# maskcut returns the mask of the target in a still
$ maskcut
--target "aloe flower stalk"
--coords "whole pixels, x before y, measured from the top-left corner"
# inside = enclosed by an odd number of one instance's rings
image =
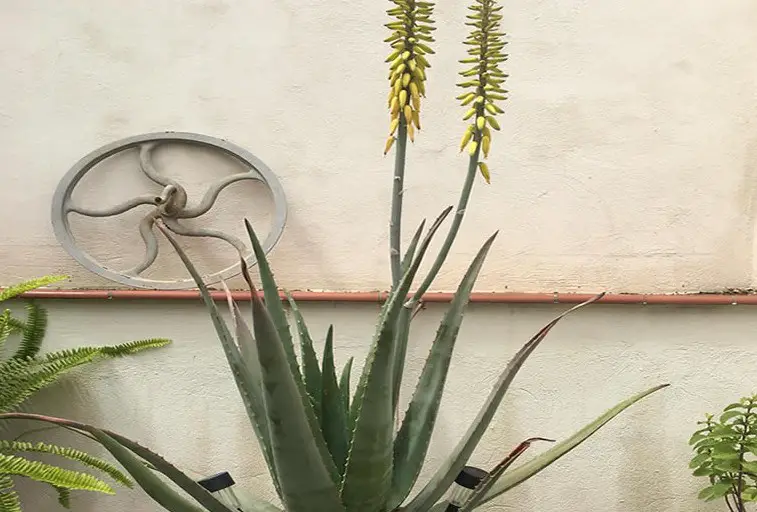
[[[386,12],[393,20],[385,25],[393,33],[384,41],[391,45],[391,52],[385,61],[390,64],[389,77],[390,87],[388,102],[391,117],[389,133],[384,152],[385,156],[396,143],[395,166],[393,177],[393,185],[390,227],[390,257],[393,287],[397,285],[401,276],[400,252],[402,205],[402,194],[406,159],[407,139],[414,143],[416,129],[421,130],[420,118],[421,97],[425,97],[426,70],[431,67],[426,56],[435,52],[429,46],[433,41],[433,3],[413,0],[392,0],[394,7]]]
[[[469,154],[469,166],[450,228],[437,257],[424,280],[415,293],[409,306],[415,305],[429,288],[445,261],[460,228],[471,194],[476,171],[480,171],[486,181],[490,182],[488,165],[481,161],[481,155],[488,157],[491,144],[491,128],[499,130],[500,126],[495,116],[504,112],[497,103],[505,99],[507,91],[501,88],[508,75],[500,69],[500,64],[508,59],[503,50],[506,43],[503,39],[505,34],[501,32],[502,8],[496,0],[476,0],[469,8],[466,25],[473,28],[464,42],[469,48],[467,52],[469,56],[459,62],[468,66],[460,73],[466,80],[457,85],[468,90],[458,98],[464,106],[470,106],[464,116],[465,121],[471,120],[461,143],[461,150],[467,147]]]
[[[463,119],[470,122],[461,141],[461,151],[467,147],[469,154],[474,157],[481,173],[486,181],[490,183],[490,176],[487,164],[479,161],[481,152],[486,159],[490,150],[492,139],[491,128],[499,130],[500,126],[495,116],[504,112],[497,102],[507,99],[507,91],[501,88],[507,77],[498,66],[508,58],[503,51],[506,44],[500,25],[502,18],[500,12],[502,7],[497,5],[496,0],[478,0],[468,8],[473,13],[466,15],[469,21],[465,24],[474,28],[464,43],[470,47],[467,52],[470,55],[459,63],[472,66],[459,73],[467,80],[457,85],[468,90],[458,97],[462,105],[469,107]]]

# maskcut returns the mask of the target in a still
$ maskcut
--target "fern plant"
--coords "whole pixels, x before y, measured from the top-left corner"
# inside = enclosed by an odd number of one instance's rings
[[[162,338],[131,342],[114,346],[77,348],[39,355],[47,326],[47,311],[33,301],[26,305],[26,319],[15,318],[7,308],[0,315],[0,354],[9,354],[0,359],[0,412],[10,412],[16,410],[37,391],[57,381],[62,375],[79,366],[105,358],[123,356],[166,345],[169,341]],[[96,491],[110,494],[114,492],[110,484],[92,474],[63,468],[37,461],[29,460],[22,455],[31,453],[52,455],[73,461],[103,473],[119,484],[131,487],[132,481],[112,464],[76,449],[39,442],[34,443],[17,440],[0,440],[0,512],[21,512],[21,502],[14,488],[14,478],[24,477],[53,486],[57,491],[60,505],[70,508],[70,494],[72,490]],[[15,297],[26,291],[61,280],[62,276],[50,276],[25,282],[0,291],[0,302]],[[12,351],[5,345],[13,334],[19,338],[18,346]]]
[[[463,117],[468,123],[461,145],[468,153],[467,170],[456,209],[448,207],[427,230],[423,222],[403,250],[401,244],[403,187],[408,140],[413,143],[420,128],[421,108],[433,53],[433,2],[416,0],[391,0],[389,31],[389,134],[384,153],[396,150],[390,223],[390,264],[392,279],[389,296],[382,306],[367,358],[355,389],[351,385],[352,359],[339,373],[334,364],[334,329],[328,329],[323,357],[319,362],[306,321],[290,297],[291,323],[265,254],[250,223],[245,223],[257,261],[262,293],[258,292],[242,260],[242,272],[249,285],[252,308],[252,329],[228,294],[233,326],[226,325],[202,278],[175,240],[164,231],[196,282],[216,330],[281,503],[287,512],[441,512],[447,508],[445,494],[480,442],[518,371],[557,323],[569,313],[598,299],[601,295],[562,314],[538,331],[514,356],[504,368],[467,432],[428,481],[416,485],[427,455],[457,338],[475,282],[497,234],[487,239],[468,268],[439,327],[407,410],[401,415],[398,409],[411,322],[423,298],[442,268],[460,229],[476,178],[480,173],[486,182],[491,180],[488,158],[506,94],[503,84],[507,76],[500,68],[505,59],[501,8],[495,0],[473,0],[466,23],[471,29],[464,43],[468,48],[464,63],[461,101],[468,110]],[[280,507],[248,497],[240,509],[218,499],[160,455],[115,432],[65,419],[13,413],[0,415],[0,419],[34,419],[66,427],[99,440],[157,503],[171,512],[278,512]],[[625,399],[572,435],[531,460],[512,469],[516,461],[538,437],[523,441],[481,482],[461,508],[463,512],[475,510],[537,474],[578,446],[624,410],[666,385],[659,385]],[[427,275],[416,285],[419,269],[434,237],[449,215],[451,224]],[[301,352],[297,358],[292,330],[297,332]],[[185,492],[181,493],[153,472],[157,471]]]
[[[697,423],[701,426],[693,435],[690,442],[696,454],[690,464],[695,476],[706,477],[710,484],[701,490],[699,498],[706,501],[723,499],[731,512],[745,512],[747,503],[757,501],[757,395],[751,395],[727,406],[718,419],[708,414],[704,420]]]

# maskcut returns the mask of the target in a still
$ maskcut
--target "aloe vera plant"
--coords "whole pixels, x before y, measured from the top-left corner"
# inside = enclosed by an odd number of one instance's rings
[[[398,410],[411,323],[426,291],[430,288],[449,254],[463,220],[476,177],[479,172],[487,183],[492,178],[486,161],[492,146],[492,131],[501,129],[495,116],[504,113],[499,103],[506,99],[505,74],[500,68],[505,59],[501,8],[495,0],[473,0],[466,24],[471,26],[464,63],[461,103],[468,109],[463,118],[468,122],[460,147],[468,152],[468,166],[456,208],[449,207],[427,228],[422,222],[404,251],[401,247],[403,187],[408,139],[413,143],[420,126],[421,97],[425,97],[427,76],[433,49],[433,2],[412,0],[391,0],[390,20],[389,91],[390,132],[384,152],[395,151],[390,229],[391,290],[381,309],[368,354],[356,387],[351,386],[352,359],[338,372],[333,357],[339,330],[328,329],[323,357],[318,359],[307,324],[294,299],[283,300],[264,252],[250,223],[245,223],[258,264],[261,294],[242,260],[242,272],[249,286],[252,306],[251,328],[227,292],[233,327],[226,324],[201,277],[177,242],[164,231],[198,286],[222,346],[282,506],[289,512],[442,512],[446,507],[445,494],[480,442],[515,376],[533,351],[565,316],[599,299],[601,295],[562,313],[530,338],[504,368],[467,432],[427,482],[417,482],[425,461],[457,339],[473,288],[497,234],[486,240],[467,269],[442,320],[405,414]],[[0,415],[0,419],[27,418],[58,424],[98,439],[157,503],[172,512],[229,512],[233,510],[156,453],[112,431],[64,419],[13,413]],[[624,400],[576,432],[529,461],[515,467],[515,462],[538,438],[525,439],[501,461],[477,487],[461,510],[471,512],[534,476],[578,446],[628,407],[664,387],[663,383]],[[450,226],[427,274],[420,280],[418,273],[433,238],[450,215]],[[277,506],[248,497],[240,512],[271,512],[283,510]],[[156,470],[185,493],[155,476]]]

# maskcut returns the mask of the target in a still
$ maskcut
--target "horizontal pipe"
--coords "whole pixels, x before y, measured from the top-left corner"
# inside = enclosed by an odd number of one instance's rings
[[[699,293],[695,294],[607,294],[597,302],[606,304],[635,305],[757,305],[757,294],[734,294]],[[46,299],[167,300],[197,300],[200,296],[197,290],[108,290],[102,289],[68,290],[37,289],[23,294],[23,298]],[[471,294],[471,302],[476,303],[501,304],[575,304],[583,302],[595,296],[591,294],[575,293],[494,293],[476,292]],[[342,292],[320,291],[296,291],[290,293],[296,301],[303,302],[381,303],[386,299],[388,292]],[[451,301],[453,293],[428,293],[423,296],[423,301],[427,303],[446,303]],[[249,292],[235,291],[231,294],[236,301],[250,300]],[[225,300],[225,294],[221,291],[212,291],[212,295],[215,300]]]

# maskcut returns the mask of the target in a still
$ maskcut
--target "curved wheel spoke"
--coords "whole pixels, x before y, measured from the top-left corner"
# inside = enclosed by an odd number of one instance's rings
[[[76,213],[90,217],[106,217],[118,215],[126,212],[138,206],[145,205],[155,205],[155,195],[142,195],[129,200],[128,200],[113,207],[104,209],[92,209],[83,207],[71,206],[69,205],[66,209],[66,213]]]
[[[156,143],[146,143],[139,146],[140,149],[139,156],[140,167],[143,173],[150,179],[156,183],[165,187],[169,185],[179,186],[175,180],[161,175],[154,167],[152,163],[152,150],[156,147]]]
[[[252,180],[261,181],[261,177],[251,172],[244,172],[231,175],[221,179],[210,185],[199,204],[193,207],[187,207],[177,216],[180,218],[196,218],[208,212],[215,203],[221,191],[230,185],[237,182],[245,180]]]
[[[153,226],[158,215],[157,212],[151,212],[140,221],[139,228],[140,234],[145,245],[145,256],[142,262],[130,269],[125,271],[126,275],[136,276],[142,273],[154,263],[157,258],[159,249],[158,241],[153,231]]]
[[[198,228],[191,228],[184,226],[174,219],[164,218],[163,222],[168,229],[179,235],[193,237],[207,237],[221,239],[236,248],[239,253],[240,257],[244,258],[246,253],[248,252],[246,247],[240,239],[217,230]]]

